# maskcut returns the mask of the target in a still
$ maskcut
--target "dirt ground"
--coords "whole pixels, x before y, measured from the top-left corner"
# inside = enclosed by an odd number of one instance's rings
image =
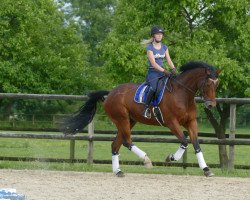
[[[16,188],[18,193],[25,194],[27,200],[114,200],[161,200],[165,199],[170,200],[188,199],[197,200],[231,200],[250,199],[250,178],[232,178],[214,177],[210,178],[194,176],[159,175],[151,174],[128,174],[123,178],[117,178],[111,173],[68,172],[37,170],[0,170],[0,188]]]

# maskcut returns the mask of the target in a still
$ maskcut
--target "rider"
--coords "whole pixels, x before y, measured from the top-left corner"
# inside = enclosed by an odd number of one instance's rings
[[[148,94],[145,102],[145,106],[143,114],[144,117],[150,119],[151,115],[149,107],[157,88],[157,84],[160,77],[166,76],[170,76],[171,73],[166,70],[163,66],[163,62],[164,58],[166,59],[168,64],[171,68],[172,69],[172,73],[176,74],[176,69],[170,57],[168,47],[161,42],[164,34],[164,29],[157,25],[151,28],[151,37],[149,40],[145,40],[141,43],[145,45],[146,45],[147,54],[149,67],[146,79],[146,81],[150,86]]]

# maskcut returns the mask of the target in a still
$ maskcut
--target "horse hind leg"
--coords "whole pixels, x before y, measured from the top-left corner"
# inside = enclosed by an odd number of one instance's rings
[[[112,168],[117,177],[122,177],[125,175],[124,174],[121,170],[119,164],[119,150],[122,144],[137,155],[140,159],[141,158],[144,162],[145,167],[149,168],[152,167],[152,163],[150,159],[148,157],[145,152],[138,148],[136,145],[132,144],[131,135],[131,129],[135,124],[135,122],[130,119],[131,120],[125,119],[127,120],[120,120],[119,123],[117,121],[116,124],[118,131],[118,133],[116,138],[113,142],[111,146],[112,148]]]
[[[121,133],[118,132],[118,133],[115,139],[112,143],[111,147],[112,151],[112,169],[113,173],[115,173],[117,177],[123,177],[124,175],[125,174],[121,171],[119,163],[119,150],[122,144],[122,137]]]
[[[145,167],[149,169],[153,167],[152,163],[150,159],[144,151],[143,151],[135,145],[131,143],[131,144],[124,143],[123,145],[126,147],[135,154],[141,159],[143,160],[144,164]]]
[[[145,167],[149,169],[153,167],[152,162],[149,158],[145,152],[145,155],[143,159],[144,165]],[[134,120],[130,119],[130,131],[136,123]],[[136,148],[137,148],[138,151],[138,148],[140,152],[140,149],[139,148],[134,145],[133,144],[134,148],[131,148],[133,152],[134,152]]]
[[[121,171],[119,163],[119,150],[121,146],[123,143],[123,130],[121,130],[119,123],[118,124],[115,120],[118,131],[117,135],[115,139],[112,143],[111,145],[112,153],[112,169],[114,173],[115,173],[117,177],[124,177],[124,173]],[[136,122],[131,119],[130,119],[129,123],[130,127],[131,130],[133,126],[134,126]]]
[[[130,129],[126,129],[129,131],[124,130],[123,135],[123,146],[127,147],[127,148],[135,154],[141,159],[143,160],[144,164],[145,167],[148,168],[152,168],[152,166],[153,166],[151,161],[145,152],[143,151],[135,145],[132,143],[131,134],[131,130],[133,126],[134,126],[136,122],[131,119],[130,120]]]

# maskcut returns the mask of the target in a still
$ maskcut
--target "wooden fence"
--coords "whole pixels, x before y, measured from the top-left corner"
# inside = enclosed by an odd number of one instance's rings
[[[56,134],[41,135],[37,134],[28,134],[6,133],[1,133],[0,137],[11,138],[22,138],[45,139],[51,139],[70,140],[70,159],[39,159],[45,161],[53,162],[57,161],[70,162],[86,162],[90,164],[94,162],[95,163],[109,163],[112,161],[99,161],[93,159],[93,147],[94,149],[93,141],[113,141],[114,137],[98,136],[94,136],[94,129],[92,122],[88,127],[88,134],[85,136],[68,136]],[[234,145],[250,145],[250,140],[242,139],[235,139],[236,130],[235,126],[236,120],[236,104],[250,104],[250,98],[216,98],[217,103],[230,103],[230,130],[228,139],[199,139],[200,144],[229,145],[229,168],[239,168],[250,169],[250,166],[234,166]],[[4,93],[0,93],[0,98],[23,99],[29,99],[52,100],[79,100],[83,101],[87,100],[87,96],[77,95],[58,95],[36,94],[22,94]],[[89,142],[88,149],[88,154],[87,159],[75,159],[75,140],[85,140]],[[179,143],[178,139],[168,138],[151,138],[133,137],[133,141],[138,142],[142,142],[175,143]],[[26,158],[6,157],[2,156],[0,159],[2,160],[40,160],[35,158]],[[190,166],[197,166],[197,164],[190,163],[186,163],[186,153],[182,164],[174,163],[176,164],[167,164],[168,165],[181,166],[185,167]],[[123,162],[124,164],[128,163],[133,164],[139,164],[142,162],[126,161],[128,162]],[[203,100],[199,98],[195,98],[198,103],[203,102]],[[158,162],[153,165],[166,165],[165,163]],[[209,167],[217,167],[220,166],[216,164]],[[98,131],[104,133],[110,133],[110,131],[107,132],[103,131]],[[132,133],[136,133],[135,131]]]

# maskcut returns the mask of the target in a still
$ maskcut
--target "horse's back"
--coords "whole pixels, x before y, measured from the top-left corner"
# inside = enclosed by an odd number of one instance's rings
[[[127,109],[128,105],[134,104],[133,103],[134,95],[139,85],[139,84],[130,83],[126,83],[118,86],[112,90],[110,92],[104,102],[104,108],[107,113],[111,112],[112,109],[112,112],[128,112],[124,109]]]

